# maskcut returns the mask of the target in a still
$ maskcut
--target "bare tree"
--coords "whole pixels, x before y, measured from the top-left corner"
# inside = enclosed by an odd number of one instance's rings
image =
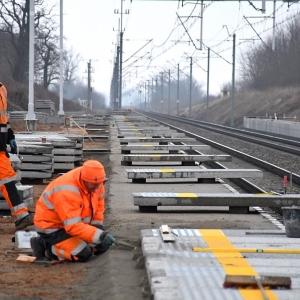
[[[78,54],[75,53],[73,48],[72,48],[69,50],[64,52],[64,82],[73,83],[76,79],[76,72],[78,68],[79,63],[81,59],[80,54],[76,53]]]
[[[272,38],[269,36],[266,40],[265,45],[261,44],[251,47],[247,52],[242,55],[241,64],[241,71],[242,87],[250,87],[258,89],[263,89],[275,86],[280,86],[299,85],[300,79],[300,58],[298,54],[300,53],[300,16],[291,21],[284,27],[277,30],[275,38],[275,50],[271,50]]]
[[[59,60],[60,58],[58,44],[59,46],[59,36],[55,33],[57,28],[56,23],[51,20],[46,22],[39,27],[35,47],[36,56],[35,65],[35,70],[36,82],[42,84],[44,88],[48,89],[49,85],[52,84],[59,79]]]
[[[28,76],[29,46],[29,0],[8,0],[4,1],[0,1],[0,31],[9,35],[11,48],[7,48],[6,50],[8,62],[12,71],[13,80],[14,79],[19,82],[23,82]],[[35,29],[38,29],[40,23],[44,18],[48,18],[51,14],[51,9],[47,11],[44,0],[35,0],[35,14],[34,19]]]

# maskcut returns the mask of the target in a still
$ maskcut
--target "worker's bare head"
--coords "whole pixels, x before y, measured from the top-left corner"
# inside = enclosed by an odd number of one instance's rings
[[[82,168],[81,171],[81,178],[87,191],[92,192],[98,189],[101,183],[102,185],[106,180],[106,174],[103,166],[99,161],[93,160],[89,160],[84,163]]]

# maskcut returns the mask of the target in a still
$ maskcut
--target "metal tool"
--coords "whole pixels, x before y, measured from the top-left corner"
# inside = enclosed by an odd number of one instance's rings
[[[259,288],[263,296],[264,300],[269,300],[269,298],[266,293],[261,282],[261,280],[260,276],[256,276],[253,278],[255,278],[257,285]]]
[[[291,288],[291,278],[289,277],[273,276],[257,276],[237,275],[226,275],[225,280],[223,284],[223,287],[227,288],[228,287],[255,287],[257,286],[260,290],[264,298],[264,300],[269,300],[269,298],[266,293],[264,289],[264,285],[265,286],[272,288],[277,288],[279,287],[289,289]]]
[[[20,255],[20,254],[33,255],[33,254],[32,250],[6,250],[5,252],[6,256],[7,254],[11,254]]]
[[[128,243],[121,240],[119,240],[115,242],[115,245],[118,246],[122,246],[132,249],[139,248],[133,245]]]

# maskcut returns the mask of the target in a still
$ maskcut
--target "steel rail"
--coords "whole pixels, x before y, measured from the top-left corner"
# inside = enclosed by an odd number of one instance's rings
[[[300,156],[300,142],[292,140],[285,139],[278,137],[268,135],[256,133],[249,131],[242,130],[215,124],[211,124],[195,120],[192,120],[180,117],[179,118],[172,116],[164,115],[164,117],[175,121],[179,121],[192,126],[196,126],[208,130],[212,130],[217,133],[224,134],[243,140],[247,141],[274,149]],[[294,146],[299,147],[299,149],[292,148],[282,145],[252,138],[249,135],[270,140],[281,143],[283,143]]]
[[[185,133],[188,137],[192,137],[201,142],[208,145],[227,153],[233,156],[241,159],[275,174],[282,177],[287,175],[288,180],[292,179],[292,182],[300,185],[300,175],[289,171],[280,167],[247,154],[213,141],[205,138],[193,133],[175,126],[161,121],[149,116],[154,114],[146,113],[148,114],[142,113],[144,114],[138,113],[144,115],[152,120],[160,123],[180,132]],[[167,119],[171,119],[175,120],[175,118],[167,115],[162,116]],[[188,124],[195,126],[190,120]],[[256,139],[252,142],[257,144]],[[176,120],[181,122],[183,120]],[[228,132],[225,133],[228,135]]]

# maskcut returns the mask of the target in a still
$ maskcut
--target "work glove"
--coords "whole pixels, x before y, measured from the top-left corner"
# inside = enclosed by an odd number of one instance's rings
[[[15,140],[16,139],[12,139],[8,142],[10,143],[11,151],[12,154],[16,154],[17,152],[17,144]]]
[[[100,241],[101,245],[105,248],[107,248],[112,245],[112,244],[116,242],[116,241],[112,235],[105,231],[100,235]]]

